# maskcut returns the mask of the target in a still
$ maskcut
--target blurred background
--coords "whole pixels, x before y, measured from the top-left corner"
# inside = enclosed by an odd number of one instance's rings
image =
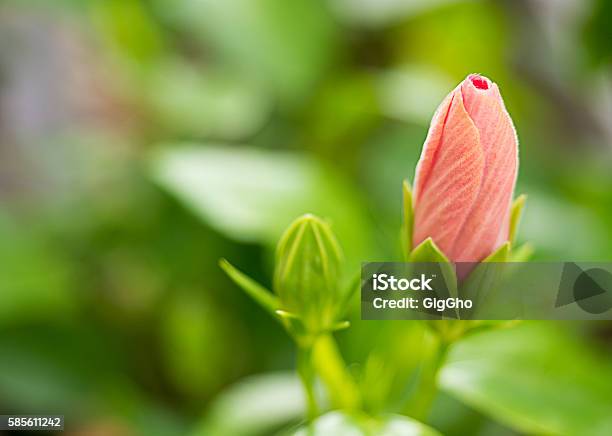
[[[536,246],[534,260],[612,260],[612,2],[604,0],[433,1],[417,0],[2,0],[0,8],[0,413],[60,413],[66,415],[68,435],[264,435],[302,419],[304,406],[300,387],[293,373],[294,348],[283,330],[224,275],[217,265],[222,256],[265,285],[271,284],[275,243],[285,227],[300,214],[313,211],[330,221],[344,249],[346,275],[356,274],[360,261],[400,260],[401,181],[412,177],[430,119],[441,99],[469,73],[478,72],[498,83],[519,135],[521,163],[517,192],[530,195],[519,238]],[[445,434],[612,434],[612,323],[525,323],[517,328],[482,334],[458,346],[441,376],[442,390],[428,423]],[[352,327],[337,335],[343,352],[365,393],[368,412],[396,411],[422,358],[422,328],[418,323],[360,322],[354,310]]]

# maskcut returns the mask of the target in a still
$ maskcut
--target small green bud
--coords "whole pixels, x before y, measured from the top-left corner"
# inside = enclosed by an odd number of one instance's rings
[[[342,297],[339,285],[339,273],[341,258],[341,251],[328,223],[313,215],[307,214],[295,220],[284,233],[277,246],[274,290],[278,294],[283,310],[297,315],[310,333],[328,329],[336,320],[338,304]]]

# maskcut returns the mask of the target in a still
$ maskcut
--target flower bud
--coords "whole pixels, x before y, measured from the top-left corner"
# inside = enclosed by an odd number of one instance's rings
[[[472,73],[447,96],[435,113],[417,166],[414,187],[414,215],[413,248],[430,236],[451,262],[480,262],[508,240],[511,204],[518,168],[518,141],[512,121],[506,110],[497,85],[485,77]]]
[[[335,320],[339,301],[341,297],[339,287],[339,275],[341,251],[329,225],[317,217],[307,214],[294,221],[286,231],[279,242],[277,249],[274,282],[274,289],[281,301],[282,309],[298,316],[308,331],[316,332],[330,327]]]

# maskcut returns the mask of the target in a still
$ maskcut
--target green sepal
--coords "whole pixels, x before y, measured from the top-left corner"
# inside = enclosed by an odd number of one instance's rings
[[[446,284],[450,293],[453,297],[457,297],[457,276],[454,268],[446,256],[437,246],[431,237],[425,240],[414,249],[408,256],[408,262],[415,263],[439,263]]]
[[[430,263],[439,262],[444,262],[449,263],[449,261],[445,254],[439,249],[431,237],[425,240],[411,251],[408,257],[408,262],[432,262]]]
[[[302,319],[299,315],[282,309],[277,309],[274,314],[281,323],[292,338],[299,344],[312,344],[312,342],[317,337],[324,334],[328,334],[345,329],[351,326],[348,320],[339,321],[332,324],[330,326],[319,331],[310,331]]]
[[[277,316],[277,311],[280,307],[280,300],[270,291],[231,265],[226,259],[220,259],[219,265],[232,281],[242,289],[256,302],[272,315],[276,318]]]
[[[509,258],[511,250],[511,242],[506,242],[501,246],[494,252],[483,260],[481,263],[507,262]]]
[[[519,225],[526,201],[527,197],[525,194],[520,194],[514,201],[511,208],[510,222],[509,229],[509,241],[514,244]]]
[[[534,251],[534,246],[528,242],[512,250],[510,254],[510,262],[527,262],[532,255]]]
[[[300,316],[294,313],[279,309],[275,311],[276,318],[277,317],[285,328],[291,337],[293,337],[296,342],[299,342],[304,339],[307,335],[307,330]]]
[[[350,327],[351,323],[347,320],[342,320],[344,321],[339,321],[333,324],[330,328],[330,332],[341,331],[339,330],[344,330]]]
[[[461,296],[468,297],[474,301],[475,307],[479,307],[481,302],[486,298],[486,293],[490,291],[499,281],[505,267],[501,265],[509,260],[510,252],[510,242],[505,242],[503,245],[477,265],[465,280],[461,287]]]
[[[402,242],[402,246],[405,257],[407,258],[412,246],[413,238],[414,211],[413,206],[413,198],[411,186],[408,180],[404,180],[402,185],[403,191],[403,209]]]
[[[275,311],[275,314],[279,316],[281,318],[294,321],[296,320],[300,320],[300,318],[298,315],[284,310],[279,309]]]

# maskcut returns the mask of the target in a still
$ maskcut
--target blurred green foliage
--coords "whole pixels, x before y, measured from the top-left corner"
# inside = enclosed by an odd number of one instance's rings
[[[294,363],[292,344],[276,323],[244,295],[218,268],[218,258],[230,258],[239,268],[270,288],[274,247],[283,229],[296,217],[309,211],[329,220],[345,252],[347,275],[355,274],[361,261],[400,259],[401,182],[412,177],[430,117],[441,98],[470,72],[480,72],[498,83],[519,135],[521,164],[518,191],[530,194],[518,240],[532,242],[539,260],[604,260],[612,258],[612,68],[610,54],[610,1],[565,2],[315,0],[148,0],[5,0],[0,6],[0,409],[4,413],[64,413],[72,434],[179,434],[260,435],[299,424],[305,407],[296,378],[286,372]],[[426,424],[447,435],[519,433],[601,435],[612,432],[611,367],[612,326],[608,323],[526,323],[518,328],[493,331],[460,343],[442,373],[442,392]],[[365,411],[377,414],[398,413],[431,349],[424,329],[417,323],[359,322],[358,310],[351,311],[352,327],[336,336],[364,395]],[[379,426],[332,413],[317,424],[332,429]],[[388,418],[399,435],[414,424],[406,418]]]

